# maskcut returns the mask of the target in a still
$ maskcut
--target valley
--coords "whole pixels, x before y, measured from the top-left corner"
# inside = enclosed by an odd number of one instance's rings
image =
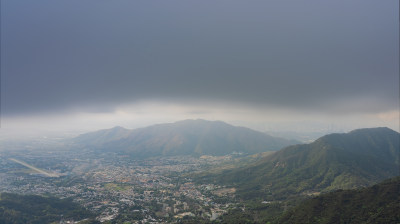
[[[83,145],[69,139],[58,141],[44,141],[40,143],[17,145],[3,145],[0,158],[0,192],[8,194],[33,195],[69,200],[82,208],[75,209],[80,216],[69,215],[68,220],[80,223],[237,223],[280,223],[287,219],[302,219],[298,217],[289,217],[290,211],[295,211],[303,202],[316,197],[324,198],[326,194],[340,190],[361,189],[399,175],[399,133],[387,128],[358,129],[348,133],[326,135],[309,144],[297,144],[285,147],[277,151],[266,150],[255,154],[244,150],[249,144],[240,146],[243,150],[229,150],[223,155],[217,155],[206,150],[199,154],[192,151],[196,144],[188,144],[188,152],[175,151],[174,155],[161,155],[157,153],[144,157],[139,154],[104,146],[125,138],[134,139],[142,133],[120,135],[127,129],[115,128],[110,130],[95,132],[77,138],[86,140]],[[31,219],[61,221],[68,218],[62,212],[44,209],[49,213]],[[205,145],[200,133],[192,134],[191,141]],[[0,208],[12,214],[21,214],[5,203],[4,207]],[[219,145],[230,145],[232,138],[219,138]],[[240,142],[251,142],[255,137],[250,135],[242,138]],[[150,143],[160,139],[158,134],[150,138]],[[177,134],[178,126],[168,130]],[[252,132],[258,139],[261,135],[256,132]],[[209,129],[216,129],[211,122]],[[237,127],[222,125],[233,129]],[[323,213],[320,220],[325,220]]]
[[[390,0],[280,1],[207,0],[195,1],[97,1],[5,0],[0,3],[0,224],[361,224],[400,224],[400,170],[399,1]]]
[[[234,190],[212,184],[196,184],[190,179],[181,176],[186,173],[200,171],[213,166],[232,162],[236,159],[231,155],[216,157],[211,156],[200,158],[185,156],[170,157],[145,160],[132,160],[131,158],[117,155],[99,155],[93,158],[91,154],[76,152],[59,152],[53,152],[51,158],[41,158],[35,151],[28,154],[15,152],[3,153],[0,162],[2,166],[0,176],[0,192],[13,193],[27,195],[50,195],[60,198],[71,198],[89,211],[97,214],[96,219],[102,222],[110,221],[115,219],[142,222],[171,222],[183,219],[209,221],[214,220],[231,208],[240,206],[234,198]],[[23,165],[5,158],[13,156],[29,161],[34,164],[40,164],[41,169],[57,170],[68,174],[63,176],[42,175],[33,170],[29,171],[23,170]],[[58,163],[52,163],[57,159]]]

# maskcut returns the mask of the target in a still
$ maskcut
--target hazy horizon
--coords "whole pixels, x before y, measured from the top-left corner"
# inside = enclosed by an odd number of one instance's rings
[[[188,119],[220,120],[236,126],[243,126],[261,131],[329,132],[348,131],[359,128],[386,127],[399,131],[399,2],[366,0],[320,2],[322,1],[203,1],[199,2],[171,1],[39,1],[1,1],[1,134],[40,135],[59,133],[80,133],[119,126],[132,129],[162,123],[167,123]]]

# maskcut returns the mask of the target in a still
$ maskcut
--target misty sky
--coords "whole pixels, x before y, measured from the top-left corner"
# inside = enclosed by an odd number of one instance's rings
[[[1,111],[2,129],[90,130],[118,125],[130,128],[191,118],[220,120],[261,130],[310,130],[314,128],[341,128],[347,130],[360,127],[385,126],[398,130],[399,120],[399,0],[338,0],[332,1],[310,0],[267,0],[263,1],[211,0],[194,1],[156,0],[83,0],[46,0],[24,1],[3,0],[1,4]]]

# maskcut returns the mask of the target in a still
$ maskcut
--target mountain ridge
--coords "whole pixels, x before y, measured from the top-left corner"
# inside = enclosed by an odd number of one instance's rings
[[[399,171],[399,142],[400,134],[390,129],[375,128],[377,129],[362,129],[347,133],[326,135],[309,144],[301,144],[289,146],[278,151],[271,155],[265,157],[254,164],[234,170],[225,170],[218,174],[210,175],[203,173],[196,177],[199,182],[215,182],[226,185],[232,185],[238,188],[238,194],[245,198],[253,198],[263,196],[265,200],[284,199],[291,195],[308,194],[319,192],[325,192],[338,189],[348,189],[369,186],[387,178],[398,175]]]
[[[139,158],[144,158],[152,156],[161,156],[192,155],[198,156],[205,155],[213,155],[217,156],[230,154],[234,152],[241,152],[247,154],[253,154],[268,151],[274,151],[289,145],[299,143],[296,141],[273,137],[261,132],[256,131],[248,128],[234,126],[221,121],[210,121],[198,119],[196,120],[185,120],[172,123],[159,124],[137,129],[130,130],[116,127],[112,129],[107,129],[81,135],[73,139],[74,143],[93,147],[104,150],[111,149],[115,151],[133,155]]]

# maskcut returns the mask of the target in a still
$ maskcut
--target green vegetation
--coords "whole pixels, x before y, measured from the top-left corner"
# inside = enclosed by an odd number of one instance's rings
[[[263,204],[258,201],[247,201],[244,206],[240,208],[236,208],[229,210],[227,214],[225,214],[216,220],[215,223],[237,224],[250,223],[265,223],[272,222],[283,213],[285,204],[281,203],[275,203]]]
[[[325,136],[310,144],[290,146],[264,158],[257,163],[236,169],[207,172],[195,176],[196,182],[214,183],[233,186],[237,188],[237,194],[243,199],[247,200],[257,198],[261,200],[284,200],[301,195],[313,195],[339,189],[350,189],[368,186],[399,174],[399,133],[386,128],[374,128],[357,130],[346,134],[333,134]]]
[[[350,224],[355,223],[374,224],[383,223],[381,224],[400,223],[400,176],[383,182],[372,187],[356,190],[341,190],[329,193],[304,201],[301,204],[285,213],[276,223],[318,223],[322,224],[345,223]]]
[[[220,168],[194,175],[195,180],[199,183],[215,183],[229,187],[235,187],[237,195],[243,202],[244,207],[233,209],[218,219],[223,223],[398,223],[398,219],[393,215],[398,208],[399,202],[399,181],[390,183],[388,188],[384,185],[364,190],[358,195],[359,191],[341,191],[329,194],[325,193],[340,189],[355,189],[373,185],[385,179],[399,175],[400,134],[387,128],[373,128],[356,130],[346,134],[333,134],[325,136],[310,144],[306,144],[290,146],[264,158],[251,165],[242,166],[231,170]],[[323,195],[317,199],[309,201],[297,207],[303,200],[319,194]],[[287,209],[291,210],[279,219],[282,214]],[[374,199],[376,194],[382,200]],[[354,198],[351,203],[348,198],[352,198],[354,193]],[[334,206],[343,207],[343,209],[338,209]],[[397,201],[397,208],[393,203]],[[297,212],[303,216],[296,216]],[[369,217],[366,220],[360,217]],[[362,201],[363,198],[370,201]]]
[[[2,193],[0,196],[0,223],[7,224],[27,223],[28,224],[38,224],[58,222],[62,219],[72,220],[81,220],[87,218],[92,217],[92,214],[72,201],[71,199],[60,199],[52,197],[45,197],[33,195],[21,195],[6,193]]]
[[[107,183],[104,185],[105,189],[109,190],[120,191],[125,191],[131,189],[132,187],[131,185],[122,183]]]

